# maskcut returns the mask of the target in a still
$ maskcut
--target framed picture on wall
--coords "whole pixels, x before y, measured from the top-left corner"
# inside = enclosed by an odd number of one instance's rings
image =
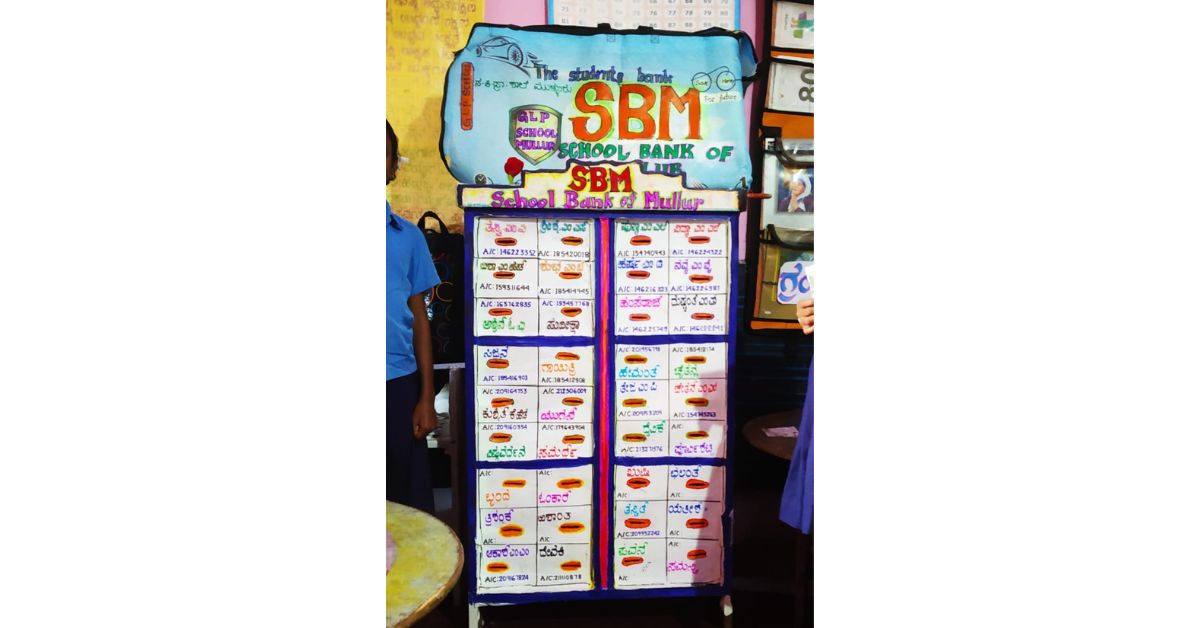
[[[775,57],[770,62],[766,94],[765,111],[779,113],[791,113],[805,115],[814,115],[815,103],[814,66],[813,62]]]
[[[812,231],[797,231],[786,229],[768,229],[766,235],[760,241],[760,259],[758,291],[755,300],[754,318],[791,323],[795,323],[796,306],[791,304],[781,304],[778,299],[778,286],[781,268],[786,262],[800,261],[808,263],[814,262],[813,235]]]
[[[814,223],[815,201],[815,164],[811,140],[768,140],[763,159],[763,172],[764,190],[773,196],[762,201],[762,212],[760,228],[765,228],[769,225],[791,229],[812,230]]]
[[[772,47],[776,49],[808,53],[814,53],[814,4],[782,1],[776,1],[774,5]]]

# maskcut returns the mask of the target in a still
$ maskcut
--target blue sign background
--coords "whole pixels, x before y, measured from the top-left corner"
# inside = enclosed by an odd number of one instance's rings
[[[753,183],[744,103],[745,82],[753,77],[757,63],[751,42],[744,33],[713,29],[699,33],[640,32],[574,27],[541,26],[525,28],[478,24],[448,70],[443,108],[442,155],[451,173],[461,183],[506,185],[510,180],[504,164],[517,157],[526,170],[562,170],[570,157],[585,162],[641,160],[668,173],[674,167],[686,173],[689,187],[746,188]],[[651,88],[657,100],[648,111],[661,131],[662,89],[668,84],[680,98],[695,88],[700,106],[699,139],[688,139],[690,107],[682,112],[668,107],[671,140],[658,140],[658,131],[649,139],[619,139],[620,109],[618,103],[622,84],[639,84]],[[575,152],[558,151],[534,164],[515,149],[511,118],[512,110],[533,105],[551,108],[561,114],[560,137],[551,139]],[[607,107],[613,121],[609,136],[590,143],[575,137],[570,119],[586,114],[588,131],[598,129],[597,115],[579,111],[574,97],[582,84],[599,80],[612,90],[612,102],[602,102],[590,94],[588,102]],[[463,65],[469,63],[469,81],[463,85]],[[630,100],[632,108],[643,104],[639,95]],[[581,154],[589,148],[609,152]],[[631,130],[641,129],[636,120]]]

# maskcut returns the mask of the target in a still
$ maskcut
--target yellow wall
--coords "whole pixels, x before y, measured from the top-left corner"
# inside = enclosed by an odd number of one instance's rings
[[[449,174],[440,158],[441,107],[445,74],[454,53],[466,43],[472,25],[483,20],[484,0],[387,0],[386,113],[399,139],[400,153],[412,161],[401,169],[396,179],[386,190],[394,211],[414,222],[426,210],[436,211],[454,231],[462,231],[462,212],[456,205],[456,182]]]

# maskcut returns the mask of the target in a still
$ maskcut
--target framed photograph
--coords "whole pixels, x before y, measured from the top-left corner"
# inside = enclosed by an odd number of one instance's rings
[[[814,54],[814,4],[782,1],[774,2],[775,11],[773,17],[772,47],[777,49]]]
[[[814,115],[815,96],[814,75],[814,64],[810,61],[773,57],[770,62],[764,110],[769,112],[808,115]]]
[[[788,229],[812,230],[814,225],[815,197],[815,164],[811,140],[768,140],[765,146],[763,164],[763,191],[771,193],[772,198],[762,200],[762,214],[760,228],[766,228],[769,224]]]
[[[782,242],[762,242],[760,252],[760,278],[755,303],[754,318],[792,323],[796,322],[796,305],[779,303],[778,295],[778,286],[781,267],[790,262],[798,262],[810,263],[814,262],[812,231],[795,231],[782,229],[772,233]]]

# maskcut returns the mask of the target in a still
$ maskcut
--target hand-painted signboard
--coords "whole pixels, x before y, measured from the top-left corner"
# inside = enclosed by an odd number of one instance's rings
[[[739,84],[755,65],[742,36],[723,31],[696,35],[547,27],[528,29],[479,25],[451,68],[445,109],[444,160],[461,182],[458,199],[466,212],[469,369],[469,475],[475,507],[468,512],[476,549],[465,570],[472,605],[547,600],[728,594],[729,590],[729,466],[736,293],[737,218],[750,176]]]
[[[744,85],[755,75],[756,63],[751,42],[744,33],[713,29],[696,34],[559,27],[519,27],[478,24],[448,70],[443,111],[442,153],[449,171],[460,183],[500,185],[522,169],[563,169],[569,159],[584,163],[642,161],[647,172],[688,173],[690,187],[746,189],[751,185],[751,160],[747,147],[748,130],[743,105]]]
[[[560,171],[546,170],[524,173],[519,185],[462,185],[459,189],[459,205],[466,208],[523,209],[551,210],[555,209],[619,211],[717,211],[736,212],[740,206],[739,191],[718,189],[695,189],[688,187],[689,177],[685,174],[669,175],[645,172],[645,162],[622,164],[604,162],[586,165],[570,159],[565,169]]]

